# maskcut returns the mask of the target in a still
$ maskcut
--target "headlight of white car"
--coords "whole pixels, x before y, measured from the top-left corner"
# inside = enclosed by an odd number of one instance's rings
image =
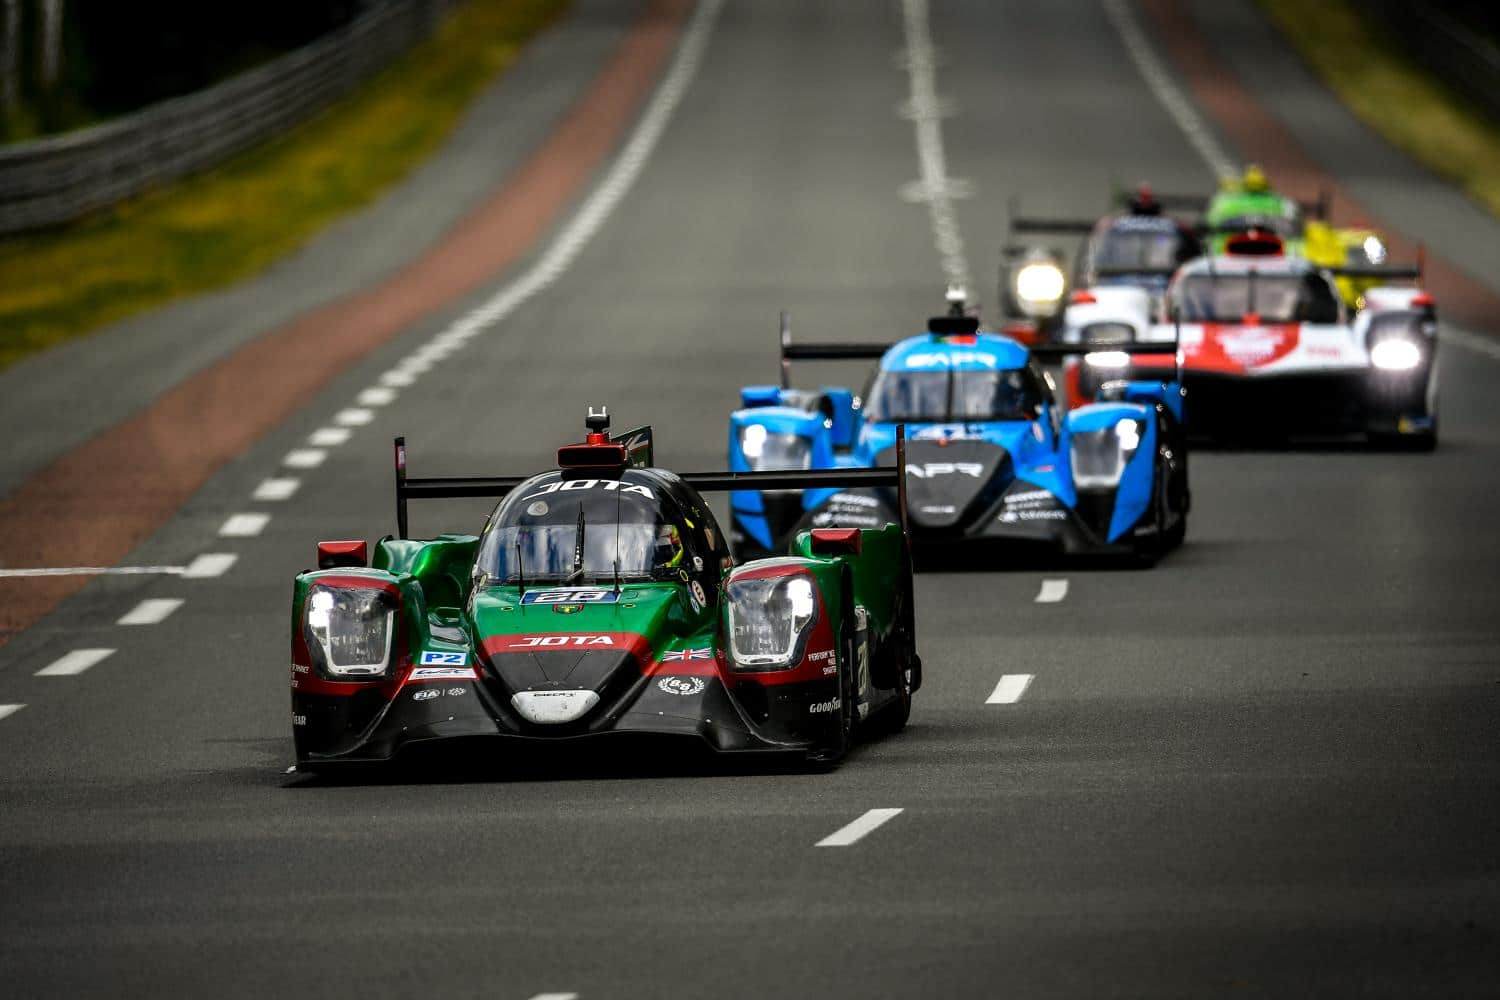
[[[1066,279],[1060,267],[1052,261],[1037,260],[1023,264],[1014,274],[1014,290],[1017,301],[1023,311],[1030,315],[1049,315],[1055,312],[1061,301],[1066,285]]]
[[[382,677],[389,668],[395,621],[396,599],[384,590],[372,588],[337,588],[314,585],[309,591],[304,610],[304,622],[307,645],[315,666],[325,675],[336,678]]]
[[[1370,350],[1371,363],[1378,369],[1389,371],[1407,371],[1415,368],[1422,362],[1422,350],[1413,340],[1397,337],[1384,339],[1375,343]]]

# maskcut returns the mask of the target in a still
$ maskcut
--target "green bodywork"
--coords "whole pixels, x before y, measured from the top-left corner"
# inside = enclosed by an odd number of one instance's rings
[[[479,537],[446,533],[430,540],[381,539],[374,547],[370,567],[329,569],[302,573],[295,578],[292,623],[294,637],[300,631],[308,588],[327,578],[358,576],[399,588],[408,660],[416,664],[423,652],[466,652],[470,663],[485,638],[509,634],[554,633],[629,633],[644,636],[656,661],[667,651],[719,646],[724,615],[723,602],[710,592],[708,606],[699,606],[685,581],[623,583],[617,602],[568,605],[522,604],[522,589],[515,585],[489,585],[475,590],[472,572]],[[802,532],[794,539],[788,556],[746,564],[796,566],[814,576],[836,636],[844,633],[846,617],[857,604],[867,614],[867,632],[876,643],[889,634],[901,607],[900,596],[908,578],[903,535],[897,524],[878,529],[860,529],[860,551],[816,554],[810,533]],[[582,585],[612,588],[608,580],[587,580]],[[544,585],[529,585],[528,592],[550,589]]]

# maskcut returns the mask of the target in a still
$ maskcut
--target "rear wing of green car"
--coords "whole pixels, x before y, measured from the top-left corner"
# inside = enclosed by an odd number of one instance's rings
[[[905,424],[897,426],[896,465],[883,467],[735,472],[676,473],[677,477],[701,493],[713,492],[778,490],[895,488],[903,533],[907,530],[906,441]],[[408,504],[412,499],[502,498],[532,476],[462,477],[408,477],[406,442],[404,435],[394,440],[397,537],[406,539],[409,531]],[[559,450],[559,467],[621,473],[626,467],[647,467],[650,463],[650,427],[643,427],[601,443],[567,446]],[[631,460],[609,466],[575,460],[580,449],[608,447],[612,456],[624,454]],[[644,448],[644,461],[638,460],[642,452],[630,450]]]

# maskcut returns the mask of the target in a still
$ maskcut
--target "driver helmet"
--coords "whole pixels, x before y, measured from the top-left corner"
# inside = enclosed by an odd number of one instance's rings
[[[655,541],[654,562],[656,566],[667,569],[676,569],[683,563],[684,549],[678,528],[673,524],[667,523],[659,527]]]
[[[1245,170],[1243,180],[1243,189],[1248,192],[1266,192],[1270,190],[1269,181],[1263,169],[1257,164],[1249,164]]]

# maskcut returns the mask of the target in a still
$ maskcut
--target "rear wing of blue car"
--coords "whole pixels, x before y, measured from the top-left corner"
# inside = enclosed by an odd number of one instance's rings
[[[783,389],[790,388],[791,362],[795,360],[875,360],[880,358],[893,346],[894,342],[848,342],[792,343],[790,331],[789,314],[784,311],[780,315],[780,351],[781,385]],[[979,322],[976,317],[947,315],[928,318],[927,331],[934,336],[972,335],[978,332]]]
[[[897,425],[896,465],[884,467],[732,472],[676,473],[677,477],[701,493],[752,490],[861,489],[895,487],[903,532],[907,527],[905,424]],[[406,442],[405,437],[394,438],[395,482],[398,538],[406,539],[409,533],[408,502],[414,499],[503,498],[532,476],[458,477],[408,477]],[[640,428],[615,438],[559,448],[560,466],[582,472],[623,472],[626,467],[644,467],[630,451],[631,445],[651,438],[650,428]],[[579,457],[585,448],[608,452],[613,465],[604,465],[599,458],[585,460]]]

